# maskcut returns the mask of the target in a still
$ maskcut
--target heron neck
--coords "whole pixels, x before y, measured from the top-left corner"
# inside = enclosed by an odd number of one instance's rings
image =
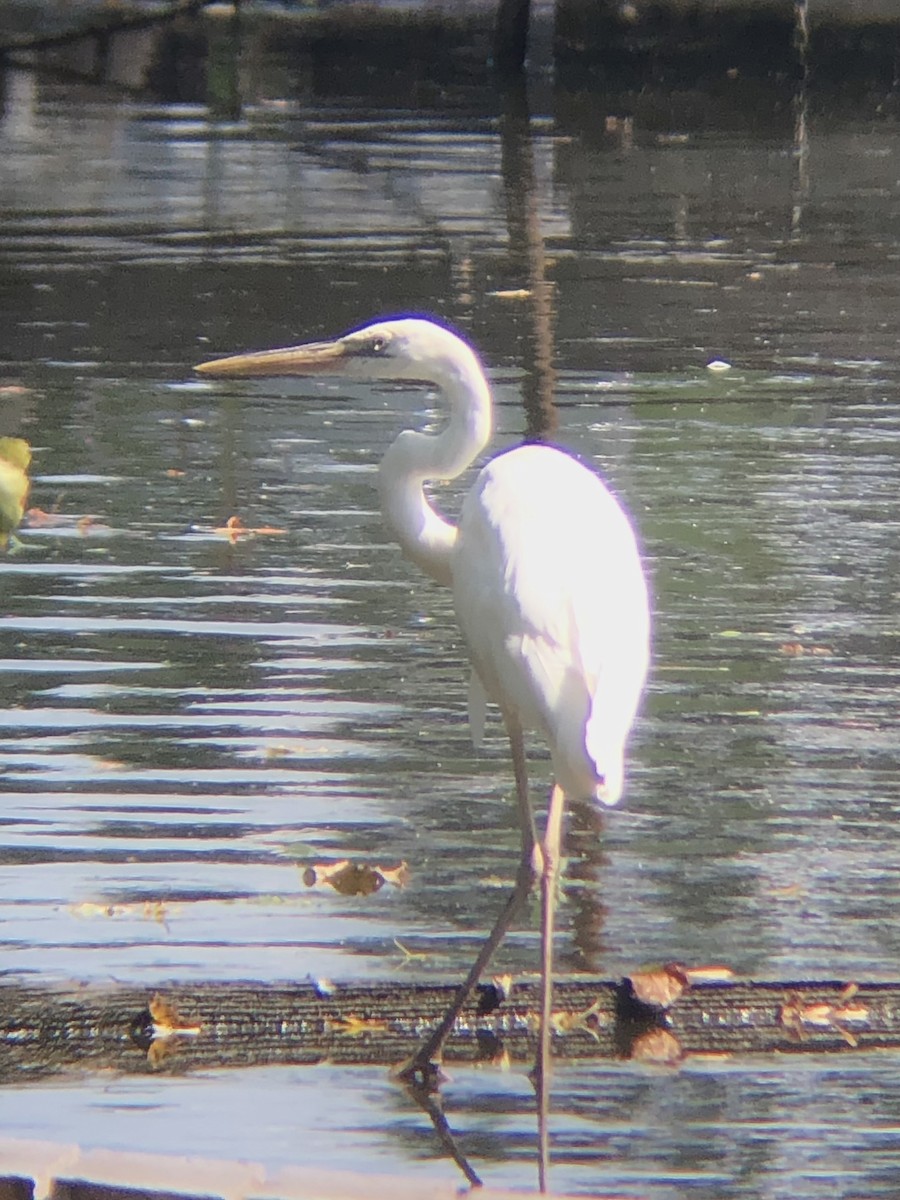
[[[445,428],[434,435],[406,429],[388,448],[379,468],[379,490],[384,521],[398,541],[405,555],[443,586],[452,584],[452,557],[457,538],[457,528],[440,514],[431,503],[424,489],[425,482],[454,479],[468,467],[487,444],[491,431],[491,400],[488,385],[473,354],[469,370],[457,370],[439,385],[449,408],[449,421]]]

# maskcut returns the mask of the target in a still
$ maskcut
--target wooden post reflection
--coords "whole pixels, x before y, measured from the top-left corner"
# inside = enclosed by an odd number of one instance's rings
[[[230,11],[220,16],[207,17],[208,36],[207,47],[207,101],[212,119],[234,121],[240,118],[242,110],[242,101],[239,69],[241,42],[241,21],[240,0],[235,0]]]
[[[603,839],[605,820],[603,812],[594,804],[582,801],[569,804],[566,840],[568,859],[566,878],[575,885],[565,889],[571,914],[571,948],[572,968],[581,971],[602,969],[607,946],[605,940],[606,906],[602,893],[595,885],[602,879],[608,859],[603,847]]]
[[[524,359],[526,374],[523,399],[526,416],[526,440],[541,440],[554,433],[558,422],[553,396],[555,383],[554,366],[553,286],[546,276],[546,256],[540,224],[530,115],[525,84],[522,80],[504,92],[503,115],[501,125],[501,160],[512,266],[520,272],[526,282],[531,323],[531,336],[526,339]]]
[[[794,154],[796,173],[791,218],[791,233],[793,240],[801,236],[804,211],[809,196],[810,180],[808,114],[809,50],[809,30],[807,0],[795,0],[795,44],[798,56],[800,69],[798,89],[794,101]]]
[[[554,285],[547,277],[547,261],[540,225],[533,142],[525,82],[504,92],[502,132],[502,164],[512,265],[527,282],[530,334],[525,340],[523,357],[526,373],[522,398],[526,415],[526,440],[543,440],[553,436],[559,421],[554,399],[556,376],[554,366]],[[602,845],[602,814],[592,805],[576,804],[569,807],[567,841],[570,849],[575,849],[567,871],[572,880],[596,882],[602,875],[604,856]],[[602,959],[605,912],[601,892],[591,887],[578,886],[566,890],[570,903],[574,955],[580,967],[593,967]]]
[[[499,0],[494,33],[494,69],[502,77],[514,77],[523,72],[527,53],[530,18],[530,0]]]

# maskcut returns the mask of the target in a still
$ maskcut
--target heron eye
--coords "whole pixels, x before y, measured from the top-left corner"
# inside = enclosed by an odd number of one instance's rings
[[[384,352],[387,346],[387,338],[380,336],[375,336],[370,343],[370,351],[375,354],[380,354]]]

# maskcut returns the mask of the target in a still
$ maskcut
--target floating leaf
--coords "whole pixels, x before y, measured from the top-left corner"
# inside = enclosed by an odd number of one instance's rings
[[[158,1069],[162,1067],[167,1059],[176,1055],[181,1044],[181,1039],[173,1035],[154,1039],[147,1049],[147,1059],[151,1067]]]
[[[214,532],[218,535],[226,537],[233,545],[242,533],[246,532],[242,523],[239,517],[233,515],[226,521],[224,526],[216,528]]]
[[[223,525],[214,529],[214,533],[227,539],[234,545],[239,538],[261,536],[284,535],[287,531],[283,528],[267,526],[253,527],[246,527],[240,517],[233,515]]]
[[[806,646],[800,642],[789,642],[783,644],[779,647],[781,652],[787,655],[794,656],[810,655],[819,656],[833,656],[834,652],[831,648],[819,645]]]
[[[128,903],[116,903],[85,901],[68,906],[68,911],[73,915],[80,918],[93,918],[97,917],[112,918],[127,916],[141,916],[146,919],[154,921],[168,928],[168,920],[174,908],[163,900]]]
[[[160,900],[156,901],[146,901],[143,906],[143,914],[145,918],[162,925],[168,930],[169,926],[168,922],[171,912],[171,908],[165,901]]]
[[[48,513],[44,510],[37,507],[32,507],[27,510],[25,517],[29,525],[33,527],[38,527],[46,525],[52,525],[58,523],[58,515],[53,513]]]
[[[148,1060],[152,1066],[157,1067],[168,1057],[177,1051],[178,1046],[186,1037],[195,1037],[201,1034],[203,1028],[201,1024],[184,1019],[175,1005],[157,992],[148,1004],[148,1010],[151,1018],[153,1039],[147,1051]]]
[[[157,992],[149,1002],[148,1009],[153,1022],[154,1035],[158,1037],[165,1037],[177,1032],[196,1036],[201,1032],[202,1026],[198,1023],[189,1021],[183,1018],[174,1003]]]
[[[74,916],[81,918],[105,917],[110,918],[122,915],[127,911],[127,906],[86,901],[68,906],[68,911]]]
[[[23,520],[26,526],[31,529],[46,528],[75,529],[81,536],[85,537],[92,533],[109,531],[109,527],[105,525],[94,514],[71,514],[61,513],[55,510],[49,512],[38,507],[31,507],[25,512]]]
[[[578,1032],[584,1032],[588,1034],[595,1040],[599,1042],[598,1028],[610,1026],[611,1020],[610,1014],[604,1010],[604,1003],[601,997],[586,1009],[579,1013],[565,1012],[552,1013],[551,1021],[554,1031],[562,1035]]]
[[[787,994],[785,1003],[779,1009],[778,1020],[794,1041],[804,1041],[808,1029],[828,1030],[841,1037],[846,1044],[854,1048],[858,1045],[858,1038],[845,1025],[854,1023],[867,1024],[870,1015],[868,1007],[854,1000],[859,990],[857,983],[849,983],[841,990],[836,1003],[818,1002],[807,1004],[803,992],[791,991]]]
[[[384,868],[363,863],[354,863],[349,860],[341,860],[335,863],[324,863],[308,865],[303,872],[303,880],[307,887],[327,884],[343,895],[370,895],[378,891],[387,883],[401,888],[408,879],[408,868],[406,863],[402,862],[395,868]]]
[[[662,1029],[653,1029],[635,1039],[632,1045],[631,1052],[631,1060],[668,1065],[676,1065],[684,1058],[684,1052],[678,1039],[669,1031]]]
[[[635,998],[642,1003],[665,1009],[672,1005],[690,984],[685,968],[678,964],[672,963],[660,967],[632,973],[628,978]]]

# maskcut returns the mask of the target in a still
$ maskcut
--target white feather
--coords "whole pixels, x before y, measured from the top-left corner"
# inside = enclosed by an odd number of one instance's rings
[[[615,804],[622,790],[624,747],[645,679],[649,652],[649,619],[645,581],[634,535],[624,511],[596,475],[564,452],[544,445],[526,445],[496,457],[481,471],[464,504],[452,564],[455,607],[476,670],[488,695],[525,728],[540,729],[549,744],[557,780],[566,792]]]

